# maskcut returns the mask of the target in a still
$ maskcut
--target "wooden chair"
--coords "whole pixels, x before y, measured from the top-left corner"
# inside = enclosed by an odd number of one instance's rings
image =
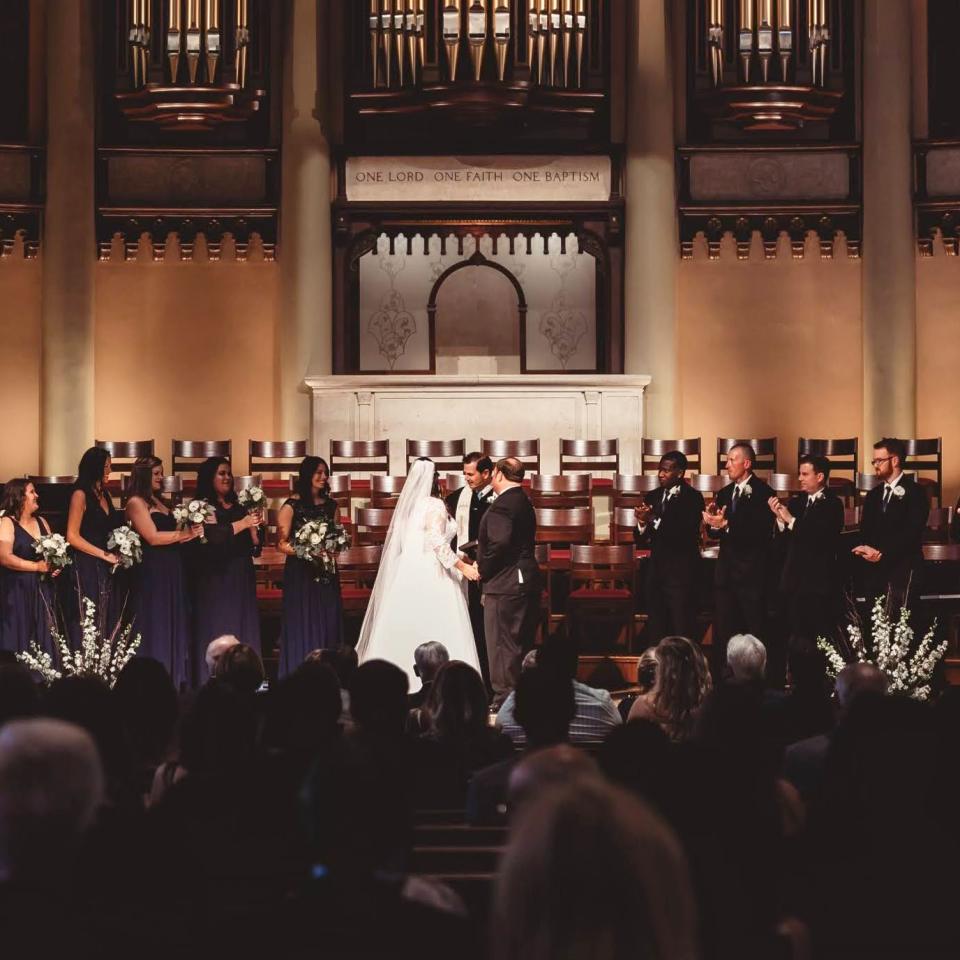
[[[465,440],[408,440],[406,442],[406,463],[408,470],[411,463],[418,458],[426,457],[434,461],[437,472],[452,472],[462,468],[465,451]]]
[[[329,464],[331,473],[342,473],[371,475],[378,474],[390,474],[389,440],[360,441],[356,440],[331,440],[329,446]]]
[[[949,543],[950,536],[952,507],[935,507],[930,509],[923,538],[925,543]]]
[[[935,499],[938,506],[942,506],[942,437],[926,439],[905,439],[907,457],[902,469],[914,474],[916,482],[924,489],[931,501]],[[921,472],[935,474],[932,478],[928,476],[920,476]]]
[[[641,448],[641,472],[656,471],[664,454],[673,451],[681,452],[687,457],[689,470],[701,473],[702,465],[701,449],[702,443],[701,437],[687,439],[667,440],[643,438]]]
[[[634,534],[637,527],[637,523],[634,511],[634,506],[615,506],[611,514],[610,533],[610,539],[613,544],[635,543]]]
[[[881,483],[879,477],[872,473],[858,473],[856,480],[856,489],[861,505],[867,493]]]
[[[382,548],[380,545],[363,545],[350,547],[340,552],[337,563],[340,578],[342,603],[345,614],[361,617],[365,614],[379,566]]]
[[[406,481],[406,476],[383,476],[378,475],[370,477],[371,506],[392,509],[396,504]]]
[[[784,473],[771,473],[768,478],[768,483],[777,495],[782,499],[787,499],[795,493],[799,493],[799,482],[798,478],[792,474]]]
[[[328,484],[331,497],[337,502],[340,512],[345,515],[349,522],[351,515],[352,489],[352,475],[347,473],[333,474],[328,478]]]
[[[855,437],[843,439],[814,439],[801,437],[798,441],[798,458],[808,455],[826,457],[831,465],[830,486],[843,496],[854,496],[856,492],[856,480],[859,467],[859,439]],[[837,476],[837,471],[849,471],[850,477]]]
[[[626,634],[625,648],[629,650],[632,644],[634,616],[635,553],[632,545],[595,545],[571,544],[570,589],[567,601],[567,617],[571,637],[577,638],[580,649],[597,646],[582,629],[584,622],[588,619],[612,622],[617,628],[616,636],[617,646],[621,646],[620,636]]]
[[[633,507],[639,505],[647,494],[659,488],[659,480],[657,475],[653,474],[627,475],[618,473],[613,480],[613,507]]]
[[[722,475],[714,475],[700,473],[689,476],[689,482],[692,487],[703,495],[705,500],[713,499],[720,490],[729,482],[726,476]]]
[[[77,479],[75,475],[29,475],[25,478],[34,485],[39,498],[39,514],[49,525],[52,531],[61,533],[65,532],[70,499]]]
[[[606,472],[615,475],[620,473],[619,439],[597,440],[560,439],[559,468],[561,474],[575,472]]]
[[[587,507],[591,506],[592,475],[587,473],[560,475],[536,474],[531,478],[530,489],[531,499],[535,507],[571,508],[576,507]]]
[[[853,531],[859,528],[861,510],[862,508],[858,506],[844,508],[844,531],[847,532]]]
[[[112,463],[112,474],[130,474],[136,459],[143,457],[150,457],[155,455],[155,440],[124,441],[94,440],[94,446],[106,450],[110,455]]]
[[[303,458],[307,455],[307,440],[279,441],[258,440],[250,439],[248,443],[248,468],[251,473],[267,473],[281,478],[285,475],[297,475]]]
[[[172,444],[171,473],[175,474],[184,473],[196,473],[201,462],[209,457],[224,457],[231,460],[232,454],[232,440],[199,440],[195,441],[173,439]]]
[[[535,543],[535,556],[543,581],[543,588],[541,592],[539,612],[540,616],[539,629],[540,633],[539,640],[541,644],[548,639],[550,628],[552,593],[551,548],[549,543]]]
[[[593,525],[593,512],[591,507],[577,507],[565,509],[541,508],[536,509],[536,519],[537,523],[536,542],[553,544],[592,543],[594,530]]]
[[[366,545],[383,545],[393,516],[393,509],[373,508],[358,508],[356,512],[355,527],[355,544],[359,546]]]
[[[450,472],[446,473],[443,479],[443,485],[446,492],[448,494],[461,489],[466,485],[466,479],[461,470],[460,472]]]
[[[540,439],[521,440],[481,439],[480,449],[484,455],[489,457],[494,463],[506,457],[515,457],[523,462],[526,474],[540,473],[541,466],[540,453]]]
[[[722,438],[717,437],[717,474],[721,474],[726,462],[726,456],[730,449],[739,444],[749,444],[757,455],[753,463],[753,472],[777,473],[777,457],[778,437],[746,439]]]

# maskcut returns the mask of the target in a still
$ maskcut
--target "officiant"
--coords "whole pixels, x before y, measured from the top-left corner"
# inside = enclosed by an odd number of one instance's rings
[[[476,543],[482,518],[495,496],[491,487],[492,463],[489,457],[475,451],[464,455],[462,469],[466,483],[462,488],[447,495],[445,501],[449,514],[457,522],[457,533],[451,547],[460,554],[465,552],[461,549],[467,544],[467,559],[476,560],[476,551],[470,547]],[[484,682],[489,693],[491,689],[485,638],[483,609],[481,603],[481,588],[479,582],[465,582],[468,593],[469,612]]]

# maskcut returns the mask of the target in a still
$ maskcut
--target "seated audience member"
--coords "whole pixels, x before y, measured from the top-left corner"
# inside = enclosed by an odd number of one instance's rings
[[[344,643],[334,648],[319,648],[312,651],[305,657],[305,662],[315,660],[330,668],[335,673],[340,686],[342,706],[340,721],[341,728],[346,731],[350,730],[353,722],[350,707],[350,692],[353,680],[359,665],[358,657],[354,647]]]
[[[680,844],[665,823],[645,804],[622,789],[592,778],[579,778],[569,785],[552,787],[533,802],[523,806],[511,826],[511,836],[496,883],[491,927],[491,956],[497,960],[613,960],[627,957],[690,960],[698,957],[696,911],[690,877]]]
[[[625,724],[629,716],[629,712],[636,699],[652,690],[656,681],[657,662],[656,657],[656,647],[652,646],[645,649],[640,656],[637,669],[637,675],[636,692],[624,697],[617,706],[622,719]]]
[[[687,741],[693,736],[699,713],[713,685],[706,659],[697,645],[685,637],[665,637],[657,646],[657,679],[653,690],[637,698],[630,712],[629,719],[648,719],[659,724],[672,741]]]
[[[159,661],[146,657],[135,657],[123,667],[112,691],[126,743],[131,751],[138,792],[143,797],[149,795],[153,776],[158,765],[165,761],[172,746],[179,712],[177,693],[169,674]]]
[[[11,720],[30,718],[40,713],[42,700],[39,687],[34,682],[28,669],[17,661],[0,664],[0,726]]]
[[[216,675],[217,665],[223,654],[230,648],[239,644],[239,640],[234,635],[223,635],[214,639],[208,644],[205,655],[205,661],[208,672],[208,677],[212,677]]]
[[[815,735],[828,732],[834,725],[835,714],[831,699],[835,684],[827,677],[825,655],[806,641],[793,638],[788,646],[787,659],[787,690],[779,702],[768,703],[768,719],[784,746]]]
[[[727,666],[732,683],[760,688],[764,685],[767,661],[767,653],[764,644],[756,637],[751,634],[736,634],[729,639],[727,650]]]
[[[428,641],[418,646],[414,652],[414,674],[421,679],[421,689],[408,695],[408,703],[410,710],[407,727],[408,732],[415,735],[428,730],[429,722],[422,710],[427,701],[436,674],[449,660],[449,652],[439,641]]]
[[[47,718],[11,720],[0,731],[0,882],[44,889],[69,882],[72,865],[83,835],[93,824],[98,810],[105,799],[105,786],[102,768],[96,745],[89,733],[74,724]]]
[[[833,736],[833,732],[817,734],[787,746],[784,758],[783,770],[785,778],[796,787],[803,799],[809,803],[815,796],[820,786],[827,756]],[[865,694],[881,695],[886,691],[887,681],[885,675],[871,663],[848,664],[836,677],[834,697],[836,722],[840,723],[858,696]]]
[[[451,661],[441,667],[431,685],[429,697],[422,713],[428,724],[427,731],[420,737],[420,770],[418,796],[421,805],[444,808],[463,807],[468,781],[475,771],[513,756],[513,743],[506,734],[488,725],[489,713],[487,694],[481,675],[471,666],[461,661]]]
[[[565,634],[555,634],[540,648],[536,656],[537,667],[552,670],[565,678],[572,684],[576,705],[576,712],[570,726],[569,737],[571,743],[588,743],[602,741],[609,732],[622,723],[622,719],[608,691],[587,686],[576,679],[578,660],[575,644]],[[524,732],[515,715],[516,696],[513,692],[507,696],[497,715],[497,722],[519,748],[525,745]]]
[[[241,695],[253,695],[260,689],[265,679],[265,673],[262,661],[258,653],[252,647],[238,642],[224,651],[217,663],[215,676],[220,680],[231,685]]]
[[[512,767],[508,783],[508,799],[513,818],[517,816],[521,808],[528,802],[535,802],[544,791],[555,786],[560,786],[584,779],[602,780],[601,771],[596,761],[586,752],[569,744],[562,743],[527,754]]]
[[[576,711],[574,692],[568,678],[558,672],[534,666],[523,669],[515,692],[515,719],[524,731],[527,755],[540,749],[568,742],[571,724]],[[508,811],[507,797],[510,774],[518,758],[512,757],[478,771],[470,781],[467,794],[467,820],[475,824],[499,824],[505,822]]]

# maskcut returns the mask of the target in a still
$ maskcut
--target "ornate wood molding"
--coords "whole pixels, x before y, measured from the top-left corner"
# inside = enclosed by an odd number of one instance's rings
[[[960,250],[960,140],[928,140],[914,142],[914,195],[916,239],[920,255],[926,257],[933,256],[938,247],[937,240],[941,241],[943,252],[948,256],[956,256]]]
[[[36,257],[42,238],[44,199],[44,153],[41,149],[29,146],[0,144],[0,258],[14,255],[19,239],[22,254],[27,260]]]

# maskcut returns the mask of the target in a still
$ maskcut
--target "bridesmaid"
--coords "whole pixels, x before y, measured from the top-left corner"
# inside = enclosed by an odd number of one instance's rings
[[[133,592],[134,632],[142,635],[138,655],[153,657],[164,664],[178,690],[188,685],[191,679],[189,624],[189,612],[180,544],[193,540],[201,534],[200,526],[178,531],[170,507],[161,497],[163,474],[162,461],[155,457],[145,457],[135,460],[126,514],[142,541],[143,561],[132,569],[135,575]]]
[[[205,651],[212,639],[228,634],[261,653],[259,614],[256,593],[256,579],[253,557],[260,553],[261,543],[258,527],[262,520],[260,512],[249,513],[238,502],[229,460],[223,457],[211,457],[198,467],[196,498],[206,500],[216,509],[216,523],[204,526],[207,543],[194,545],[191,569],[194,617],[193,642],[194,675],[197,682],[206,675]]]
[[[0,648],[16,652],[25,651],[33,640],[48,653],[55,654],[52,634],[55,612],[55,603],[52,579],[43,576],[49,573],[49,565],[37,557],[34,546],[40,536],[50,532],[48,525],[37,514],[39,500],[33,483],[22,478],[15,478],[6,483],[2,503],[3,516],[0,520]]]
[[[279,540],[278,549],[287,556],[284,568],[281,644],[279,675],[284,676],[295,671],[310,651],[317,648],[337,648],[341,642],[342,627],[340,587],[338,576],[326,583],[316,581],[313,565],[296,557],[292,542],[299,528],[307,521],[336,518],[338,504],[330,497],[328,483],[329,467],[321,457],[309,456],[302,461],[296,486],[296,496],[285,501],[278,516]]]
[[[107,488],[111,470],[111,458],[106,450],[94,447],[84,453],[78,466],[77,479],[70,501],[67,521],[66,538],[73,550],[73,566],[68,572],[69,588],[64,590],[67,619],[79,642],[79,626],[83,613],[82,599],[87,598],[96,604],[98,624],[102,635],[107,635],[113,630],[121,616],[127,598],[128,582],[122,570],[112,573],[120,558],[106,548],[110,532],[124,523],[123,515],[115,508]]]

